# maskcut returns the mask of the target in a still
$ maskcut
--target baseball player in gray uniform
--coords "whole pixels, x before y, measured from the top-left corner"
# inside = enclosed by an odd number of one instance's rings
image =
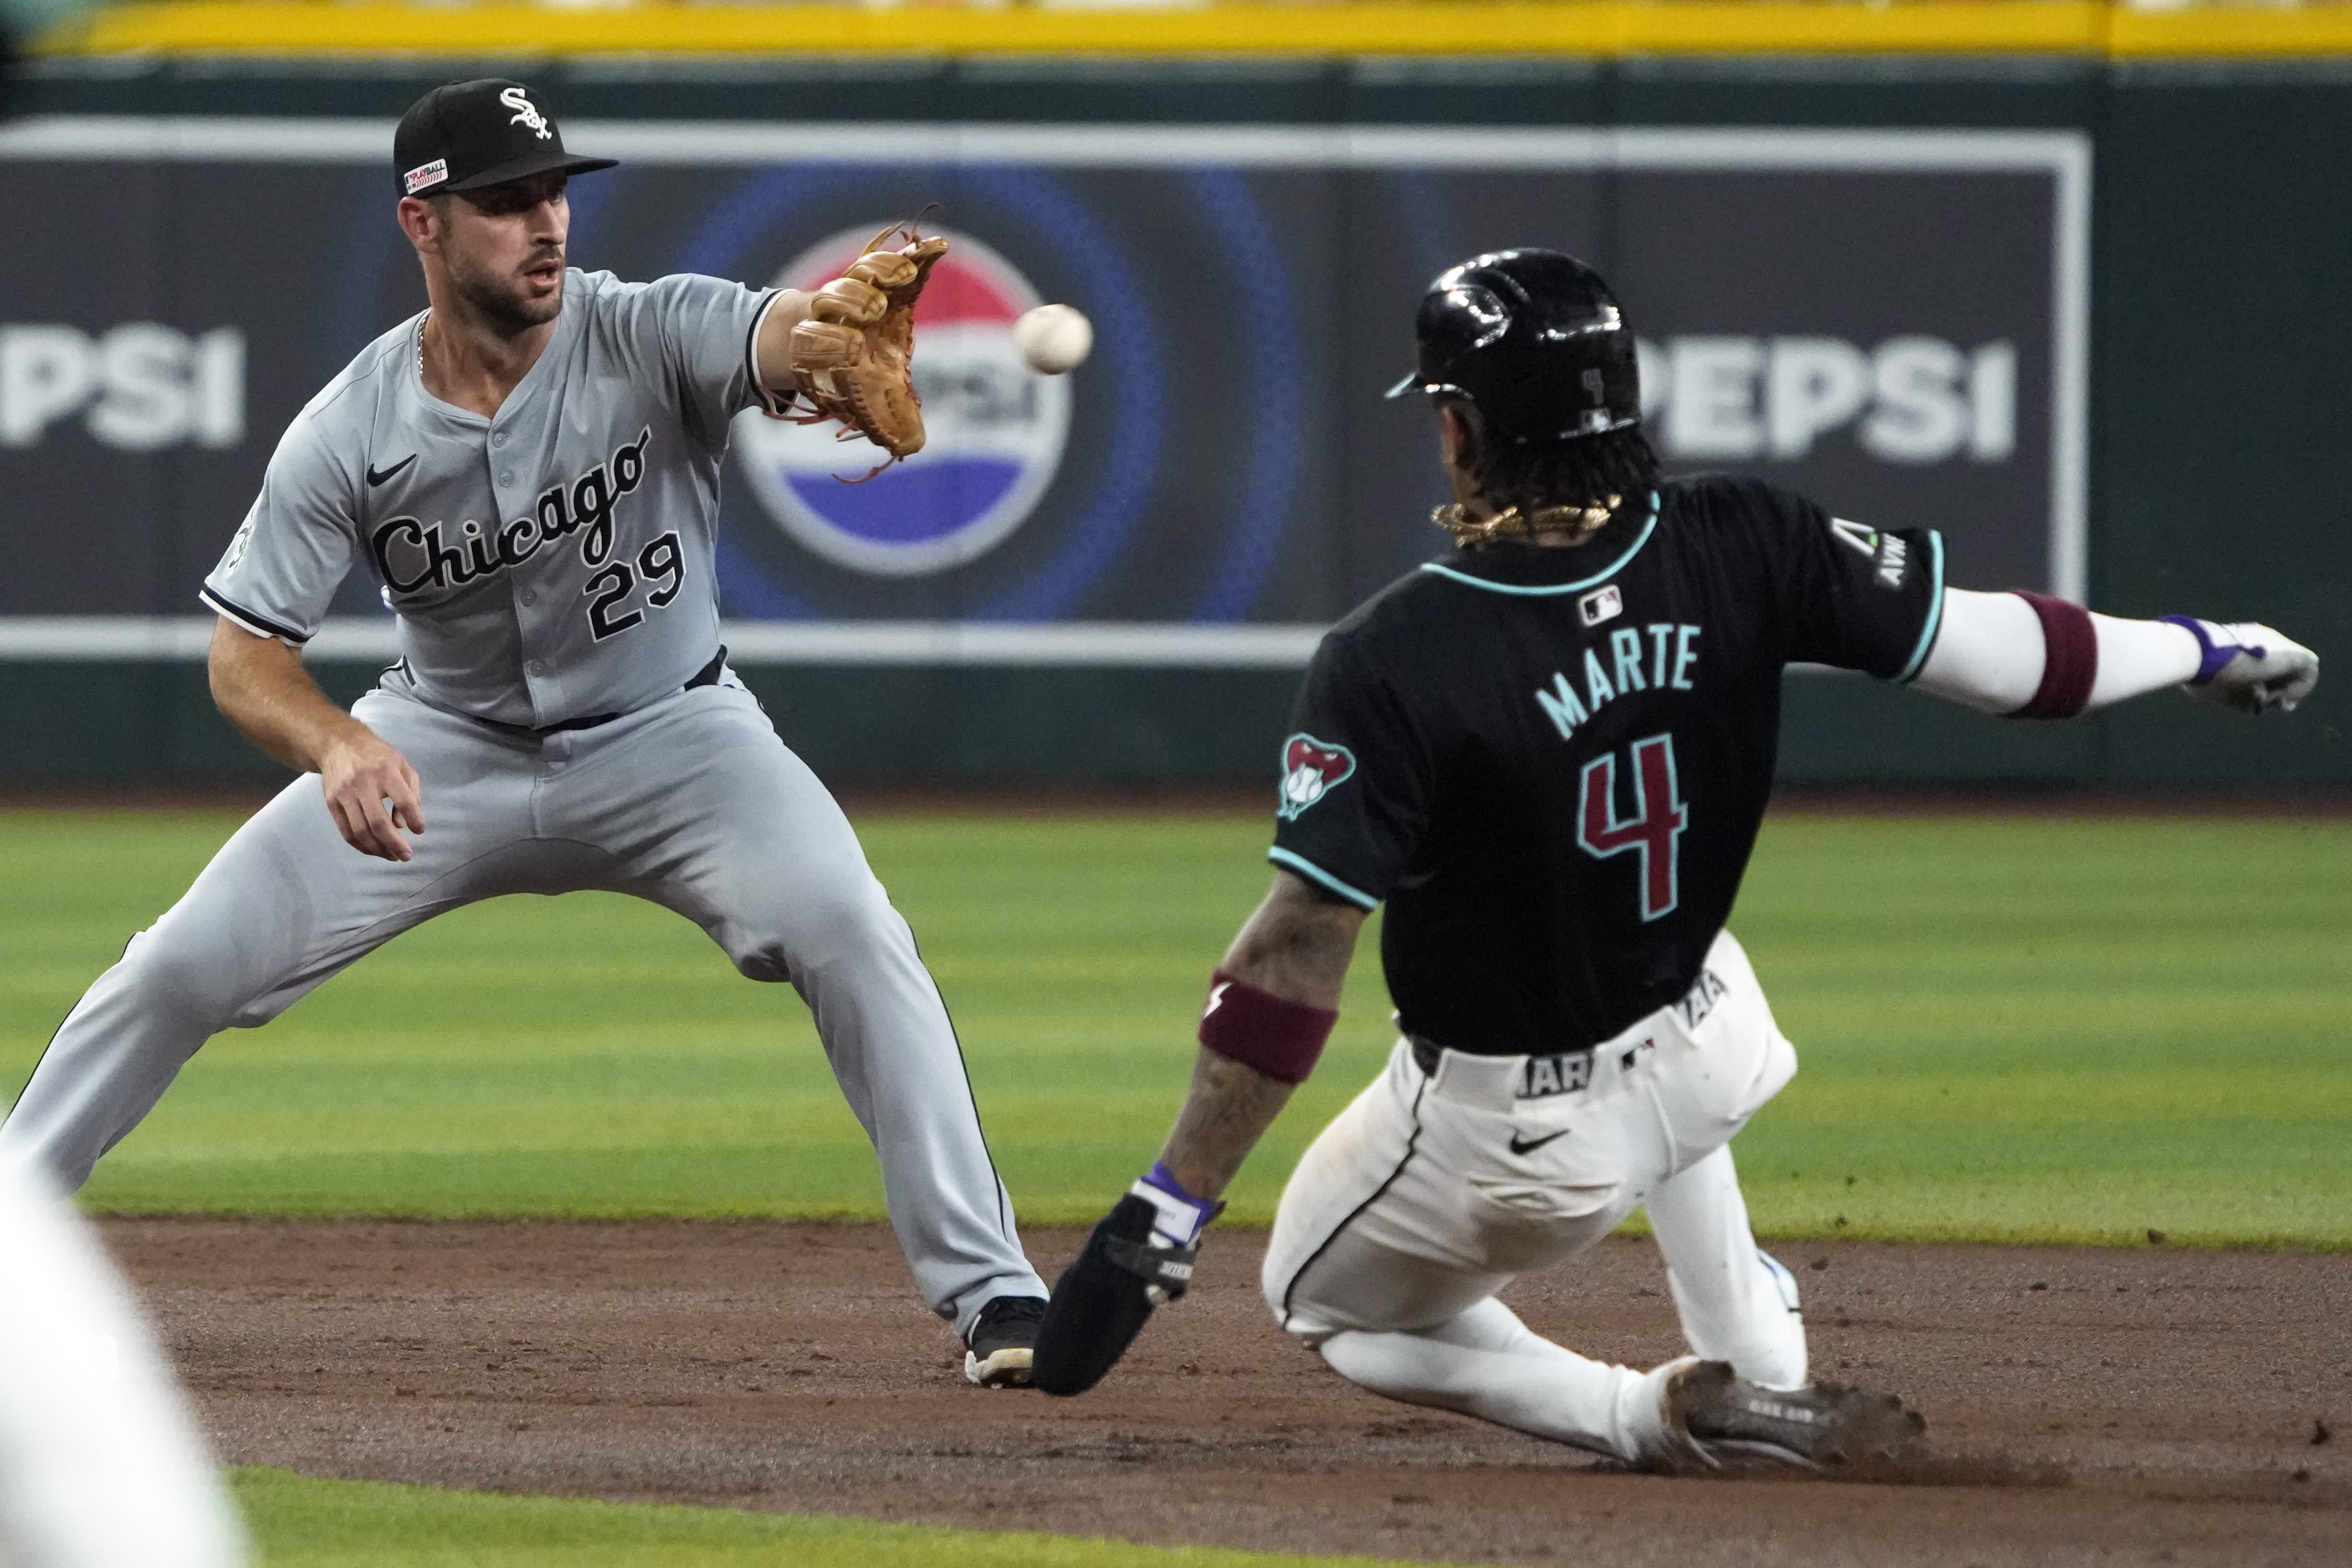
[[[726,666],[712,563],[722,460],[736,413],[790,402],[792,329],[845,279],[813,297],[688,275],[637,284],[566,267],[566,179],[613,162],[567,155],[556,127],[520,82],[491,79],[444,86],[411,107],[394,140],[399,220],[423,262],[431,308],[373,343],[291,423],[268,466],[260,495],[201,594],[219,617],[209,664],[220,708],[268,755],[307,772],[236,831],[175,907],[137,937],[68,1016],[0,1133],[0,1150],[38,1157],[68,1189],[153,1106],[185,1061],[218,1030],[260,1026],[363,954],[436,914],[498,894],[602,889],[642,896],[694,920],[753,979],[791,982],[809,1005],[840,1087],[877,1149],[891,1219],[921,1292],[965,1340],[967,1376],[991,1387],[1024,1383],[1045,1291],[1021,1249],[944,1004],[840,809]],[[397,617],[402,659],[346,714],[302,672],[299,653],[355,563],[373,572]]]

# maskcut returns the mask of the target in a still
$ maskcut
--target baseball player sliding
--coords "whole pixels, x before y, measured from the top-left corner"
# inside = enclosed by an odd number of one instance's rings
[[[308,772],[241,828],[178,903],[97,982],[60,1028],[0,1134],[0,1150],[37,1156],[70,1188],[151,1109],[184,1062],[218,1030],[262,1025],[352,961],[432,915],[497,894],[606,889],[646,898],[694,920],[751,978],[791,982],[808,1002],[842,1090],[878,1151],[892,1223],[924,1297],[965,1339],[967,1376],[990,1386],[1024,1382],[1045,1289],[1023,1254],[942,1001],[841,810],[726,666],[712,564],[721,464],[733,416],[748,407],[848,419],[897,456],[923,444],[906,376],[912,300],[943,241],[874,248],[814,296],[681,275],[642,285],[566,267],[566,180],[613,162],[566,154],[558,129],[520,82],[482,79],[439,88],[411,107],[394,138],[399,220],[423,264],[431,308],[372,344],[297,416],[278,445],[257,502],[202,591],[219,619],[209,664],[222,711],[269,756]],[[375,574],[397,619],[403,657],[348,714],[323,698],[298,654],[355,562]]]
[[[1862,670],[1996,714],[2062,719],[2171,685],[2249,713],[2294,706],[2316,682],[2316,657],[2265,626],[2114,619],[2040,594],[1948,589],[1936,533],[1872,529],[1761,483],[1719,477],[1663,484],[1642,433],[1633,337],[1601,278],[1566,255],[1529,248],[1478,256],[1438,277],[1418,309],[1419,367],[1392,391],[1428,396],[1454,500],[1436,516],[1460,544],[1360,606],[1324,639],[1307,677],[1284,755],[1271,894],[1243,927],[1210,985],[1192,1091],[1158,1161],[1101,1223],[1057,1287],[1035,1352],[1034,1384],[1055,1395],[1083,1391],[1112,1366],[1155,1306],[1181,1294],[1220,1194],[1324,1046],[1363,918],[1385,902],[1382,959],[1402,1032],[1385,1071],[1311,1145],[1284,1192],[1262,1275],[1278,1320],[1344,1376],[1390,1398],[1455,1410],[1645,1466],[1674,1469],[1746,1452],[1803,1466],[1891,1462],[1914,1447],[1920,1423],[1890,1396],[1812,1381],[1794,1280],[1755,1245],[1727,1144],[1797,1066],[1727,919],[1773,779],[1782,667],[1802,660]],[[1639,1207],[1647,1209],[1691,1354],[1644,1372],[1591,1361],[1531,1333],[1496,1295],[1515,1276],[1588,1249]]]

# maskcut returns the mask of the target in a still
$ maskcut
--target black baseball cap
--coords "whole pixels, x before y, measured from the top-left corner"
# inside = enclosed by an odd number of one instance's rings
[[[524,84],[506,78],[483,78],[444,85],[421,97],[402,117],[394,135],[394,174],[399,194],[419,196],[477,190],[553,171],[579,173],[615,167],[617,161],[567,155],[555,122],[536,104]]]

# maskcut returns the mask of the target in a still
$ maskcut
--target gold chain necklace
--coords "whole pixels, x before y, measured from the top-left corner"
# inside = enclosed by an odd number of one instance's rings
[[[1465,547],[1487,543],[1501,538],[1529,538],[1539,533],[1563,532],[1571,536],[1570,543],[1580,543],[1606,526],[1622,497],[1612,495],[1604,505],[1543,507],[1524,513],[1516,504],[1484,518],[1473,519],[1461,503],[1449,503],[1432,511],[1433,522],[1456,536],[1458,542]]]

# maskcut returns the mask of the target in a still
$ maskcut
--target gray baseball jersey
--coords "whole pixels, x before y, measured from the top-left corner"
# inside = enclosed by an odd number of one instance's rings
[[[673,909],[703,927],[748,977],[793,983],[808,1004],[845,1098],[877,1145],[889,1213],[924,1297],[964,1333],[997,1297],[1043,1298],[987,1149],[954,1030],[906,923],[891,906],[839,807],[719,660],[713,551],[722,458],[732,417],[760,399],[750,348],[769,296],[698,276],[634,284],[572,271],[552,341],[491,419],[430,397],[416,367],[421,316],[371,346],[294,421],[274,455],[259,498],[202,593],[206,604],[251,632],[299,643],[315,632],[355,558],[380,578],[406,655],[352,711],[416,768],[432,824],[403,862],[361,855],[341,840],[315,779],[299,779],[240,829],[173,908],[130,944],[63,1024],[0,1132],[0,1155],[37,1158],[70,1189],[153,1105],[188,1059],[219,1030],[263,1024],[340,969],[424,920],[479,898],[595,889],[625,893]],[[1010,1372],[969,1352],[966,1376],[986,1382]]]
[[[426,392],[417,366],[423,314],[373,342],[299,414],[279,443],[255,505],[201,592],[207,606],[255,632],[300,643],[316,632],[337,587],[356,560],[373,571],[399,619],[404,677],[422,700],[454,712],[535,729],[590,716],[626,713],[673,691],[713,658],[720,643],[713,554],[722,462],[732,416],[764,399],[751,358],[757,326],[772,296],[713,277],[682,275],[640,284],[571,269],[553,340],[492,418],[446,403]]]

